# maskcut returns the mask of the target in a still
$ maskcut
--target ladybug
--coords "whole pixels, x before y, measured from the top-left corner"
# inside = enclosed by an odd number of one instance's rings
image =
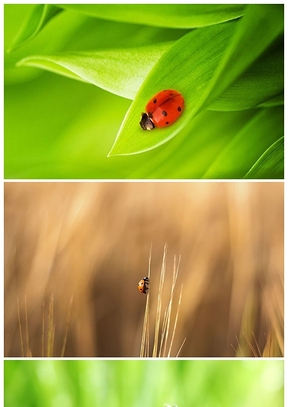
[[[145,277],[139,281],[138,286],[138,290],[142,293],[146,294],[149,288],[149,278],[147,277]]]
[[[156,127],[166,127],[170,125],[176,121],[182,113],[184,106],[184,99],[182,95],[177,91],[173,90],[163,90],[155,95],[146,105],[146,112],[141,114],[141,118],[140,125],[143,130],[152,130]]]

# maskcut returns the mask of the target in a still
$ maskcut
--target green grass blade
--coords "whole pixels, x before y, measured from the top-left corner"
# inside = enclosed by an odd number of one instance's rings
[[[239,17],[243,15],[246,5],[234,4],[143,4],[115,4],[111,5],[103,4],[69,4],[62,7],[69,9],[95,17],[124,22],[156,26],[180,28],[193,28],[216,24],[231,20]]]
[[[279,179],[283,179],[284,173],[284,136],[270,146],[248,172],[245,176],[245,178],[252,178],[252,179],[256,178]]]

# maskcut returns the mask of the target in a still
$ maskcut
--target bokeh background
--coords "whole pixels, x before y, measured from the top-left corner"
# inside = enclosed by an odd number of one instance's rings
[[[231,182],[130,182],[126,183],[102,182],[40,182],[7,182],[5,186],[5,356],[60,356],[67,326],[68,330],[65,356],[130,357],[139,356],[146,296],[137,291],[137,282],[148,273],[149,259],[151,244],[150,328],[152,341],[159,278],[165,244],[167,249],[165,285],[163,295],[163,307],[167,303],[170,292],[174,262],[181,258],[177,283],[177,296],[183,283],[183,294],[172,354],[176,355],[182,342],[186,338],[180,356],[283,356],[283,182]],[[47,352],[48,332],[53,332],[53,349]]]
[[[248,407],[280,407],[284,406],[283,375],[283,360],[261,360],[252,360],[213,361],[213,360],[190,361],[176,360],[167,361],[161,360],[107,361],[66,361],[62,360],[54,361],[30,361],[5,361],[5,406],[13,407],[20,405],[24,407],[40,406],[47,407],[60,405],[64,407],[82,406],[133,407],[164,407],[164,405],[183,407],[187,406],[204,407],[212,406],[231,407],[243,406]]]

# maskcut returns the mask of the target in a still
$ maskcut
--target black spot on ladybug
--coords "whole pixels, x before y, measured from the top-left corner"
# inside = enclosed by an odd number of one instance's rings
[[[167,120],[166,125],[169,125],[169,121],[168,122]]]
[[[180,110],[182,110],[180,106],[176,109],[180,112],[182,111]]]
[[[157,99],[155,98],[153,101],[153,103],[157,103]]]
[[[163,110],[162,113],[163,116],[167,116],[168,113],[167,112]]]

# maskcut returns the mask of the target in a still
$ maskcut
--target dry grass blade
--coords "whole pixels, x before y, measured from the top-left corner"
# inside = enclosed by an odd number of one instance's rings
[[[267,336],[265,336],[266,340],[265,345],[262,352],[256,338],[254,332],[251,333],[251,337],[245,333],[241,334],[242,339],[239,340],[236,336],[238,346],[236,350],[233,346],[233,348],[237,357],[245,357],[249,356],[256,357],[283,357],[283,353],[278,341],[277,336],[275,332],[271,326]]]
[[[140,357],[148,357],[149,355],[149,313],[150,293],[150,288],[147,293],[146,303],[145,310],[143,326],[141,342],[140,355]],[[151,272],[151,268],[152,250],[152,246],[151,244],[149,257],[148,276],[148,277],[150,281]]]
[[[56,325],[54,319],[54,297],[52,293],[49,301],[48,310],[48,329],[46,329],[45,316],[46,312],[45,311],[46,303],[43,299],[42,306],[41,338],[41,357],[51,357],[55,356],[54,354]],[[17,299],[17,307],[18,321],[20,340],[22,357],[33,357],[32,352],[30,348],[29,341],[29,329],[28,318],[27,299],[25,295],[24,305],[25,321],[25,337],[23,334],[23,330],[21,318],[20,303],[18,296]],[[73,299],[73,295],[70,299],[70,301],[66,318],[64,336],[60,356],[64,357],[67,341],[69,324],[70,322],[72,309]]]
[[[159,288],[158,293],[157,305],[156,318],[155,329],[154,344],[152,356],[157,357],[158,346],[160,327],[161,316],[162,300],[162,295],[165,277],[166,264],[166,260],[167,248],[165,244],[164,250],[162,264],[160,276]]]
[[[41,352],[43,358],[45,354],[45,299],[42,304],[42,327],[41,344]]]
[[[284,353],[282,348],[280,346],[277,335],[273,330],[272,327],[267,337],[266,340],[265,348],[264,348],[262,356],[265,357],[283,357]]]
[[[54,342],[55,333],[54,314],[54,298],[52,293],[49,305],[49,315],[48,334],[47,353],[48,358],[53,356]]]
[[[61,353],[61,357],[64,357],[66,347],[68,332],[69,325],[71,316],[73,301],[73,295],[70,300],[69,308],[68,311],[65,326],[65,331],[62,348]]]
[[[23,357],[31,357],[32,355],[29,344],[29,333],[28,318],[27,303],[27,299],[25,294],[24,304],[25,324],[25,345],[24,342],[24,338],[22,330],[21,314],[20,309],[19,299],[17,296],[17,306],[18,322],[20,339],[21,347],[21,352]]]
[[[284,356],[284,291],[284,282],[280,275],[278,281],[274,283],[272,289],[274,302],[271,298],[272,294],[266,293],[265,304],[268,311],[271,326],[268,335],[266,339],[266,345],[263,352],[263,356]]]
[[[29,333],[28,320],[27,303],[27,298],[25,294],[25,316],[26,334],[26,356],[32,356],[32,355],[29,344]]]
[[[20,336],[21,350],[21,351],[23,358],[25,354],[24,353],[24,349],[23,338],[22,329],[20,313],[19,299],[17,296],[17,306],[18,320],[19,332]]]
[[[169,332],[171,316],[173,301],[175,288],[177,280],[180,263],[181,257],[179,258],[178,265],[177,264],[177,260],[175,255],[174,257],[173,278],[172,282],[170,298],[167,310],[165,314],[162,332],[161,343],[160,348],[159,355],[163,354],[163,356],[166,355],[166,349],[168,341]],[[176,327],[174,322],[174,327],[171,341],[168,354],[171,353],[171,349],[173,342],[174,337],[173,332],[175,335],[175,329]],[[179,305],[178,307],[175,321],[177,324]],[[162,344],[164,345],[163,352],[161,352],[162,350]],[[183,293],[181,292],[180,296]],[[181,290],[182,292],[182,287]]]
[[[186,341],[186,339],[185,337],[176,355],[176,357],[179,357],[181,351]]]
[[[255,335],[253,331],[252,333],[252,337],[251,341],[246,333],[243,333],[243,336],[246,341],[251,352],[254,357],[256,357],[261,356],[261,352],[257,343],[256,341],[255,343]],[[252,343],[254,342],[254,344]],[[252,341],[253,339],[253,342]]]
[[[284,322],[284,307],[283,309],[284,299],[283,297],[284,289],[283,281],[279,275],[279,279],[274,283],[265,288],[261,286],[261,294],[264,299],[263,304],[267,311],[266,328],[263,334],[264,343],[259,342],[259,337],[254,333],[257,329],[258,317],[260,310],[260,306],[255,299],[255,294],[250,296],[246,301],[242,320],[242,324],[239,339],[237,337],[237,349],[234,349],[236,356],[268,357],[282,357],[284,354]]]
[[[170,357],[172,348],[174,341],[178,319],[180,306],[182,297],[183,285],[181,287],[180,294],[176,311],[176,314],[171,334],[170,335],[171,327],[172,310],[174,302],[175,290],[177,281],[181,257],[177,260],[176,256],[174,256],[174,261],[172,282],[169,300],[167,307],[164,312],[163,320],[161,326],[162,314],[162,301],[165,278],[166,268],[167,247],[165,244],[160,274],[159,287],[157,297],[156,315],[154,337],[154,341],[152,353],[152,357]],[[147,297],[142,334],[141,344],[140,357],[150,357],[149,348],[149,314],[150,298],[148,293]],[[151,251],[150,249],[149,266],[149,277],[150,279],[151,267]],[[179,355],[185,341],[184,339],[177,355]]]
[[[170,343],[168,354],[167,356],[170,357],[173,343],[174,342],[174,338],[175,336],[178,319],[180,307],[181,301],[182,300],[183,284],[182,284],[178,303],[176,316],[175,318],[174,325],[172,333],[172,337]],[[180,353],[186,339],[187,338],[185,338],[177,354],[178,355]]]

